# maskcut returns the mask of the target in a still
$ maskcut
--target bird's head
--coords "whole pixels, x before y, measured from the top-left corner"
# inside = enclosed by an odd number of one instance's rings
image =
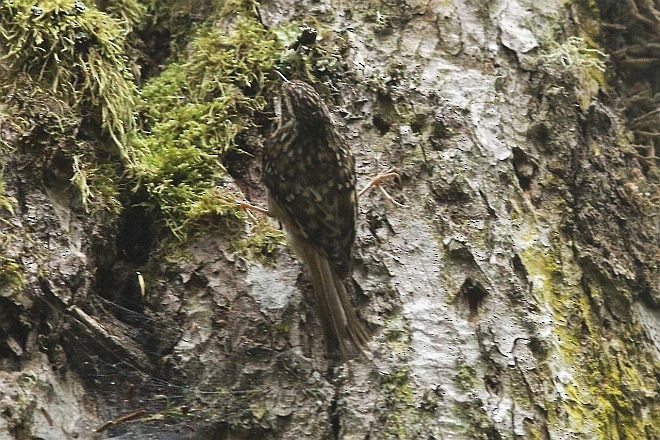
[[[314,123],[318,124],[327,123],[331,121],[329,112],[322,99],[313,87],[299,80],[293,80],[282,83],[282,114],[283,122],[293,119],[302,123]]]

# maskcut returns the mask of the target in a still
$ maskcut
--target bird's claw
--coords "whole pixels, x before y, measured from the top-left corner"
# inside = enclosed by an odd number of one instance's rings
[[[267,216],[271,216],[270,212],[266,209],[258,207],[252,204],[245,200],[238,202],[238,206],[240,210],[244,211],[252,220],[257,220],[253,213],[254,211]]]
[[[362,189],[358,194],[358,198],[367,192],[374,187],[379,189],[385,198],[387,200],[397,206],[402,207],[406,207],[404,205],[394,199],[382,186],[383,182],[392,179],[400,179],[400,176],[395,167],[379,174],[372,179],[369,185]]]

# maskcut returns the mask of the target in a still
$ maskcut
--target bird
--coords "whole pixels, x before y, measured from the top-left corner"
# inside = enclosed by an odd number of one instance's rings
[[[355,161],[343,137],[339,134],[329,111],[322,98],[311,85],[299,80],[288,80],[284,77],[281,87],[281,109],[276,130],[264,144],[262,159],[262,180],[267,189],[268,213],[284,225],[289,245],[309,270],[313,287],[314,297],[329,353],[334,356],[339,355],[345,359],[365,352],[368,334],[351,301],[347,286],[352,279],[352,251],[356,233],[357,205]]]

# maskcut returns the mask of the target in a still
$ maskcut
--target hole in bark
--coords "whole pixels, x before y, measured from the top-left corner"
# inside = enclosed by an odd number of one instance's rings
[[[523,191],[529,191],[532,183],[538,172],[538,167],[527,154],[521,149],[513,147],[513,166],[520,185]]]
[[[374,125],[379,131],[381,135],[385,135],[390,129],[391,126],[389,122],[377,115],[375,115],[372,120]]]
[[[434,122],[431,125],[431,129],[430,134],[429,141],[434,150],[439,151],[443,149],[443,141],[451,136],[451,130],[442,119],[436,118]]]
[[[258,147],[255,136],[249,136],[244,133],[239,133],[235,140],[238,148],[229,150],[225,155],[223,159],[223,164],[227,169],[228,173],[235,179],[241,181],[250,181],[249,171],[253,161],[249,158],[259,155]]]
[[[70,183],[69,179],[72,173],[72,167],[73,167],[71,158],[66,155],[64,151],[56,150],[42,171],[43,173],[42,177],[44,185],[48,188],[58,189],[70,188]]]
[[[154,243],[153,219],[145,207],[133,205],[124,210],[120,223],[119,232],[117,238],[117,247],[120,259],[130,263],[141,265],[147,262]]]
[[[463,304],[467,305],[469,312],[468,320],[472,321],[476,320],[478,317],[479,308],[487,296],[488,293],[481,283],[470,278],[467,278],[459,291],[458,297]]]
[[[141,56],[138,60],[141,68],[141,79],[145,80],[156,75],[164,69],[168,59],[177,54],[186,47],[193,29],[200,25],[213,10],[214,6],[213,2],[196,1],[183,2],[171,8],[158,8],[150,14],[151,19],[141,21],[140,25],[136,27],[135,32],[136,40],[131,44],[139,46]],[[110,3],[107,0],[103,3]]]
[[[411,128],[414,133],[420,133],[424,128],[427,124],[427,115],[423,114],[416,114],[414,118],[414,120],[411,124]]]
[[[430,188],[435,200],[440,203],[457,203],[464,205],[471,197],[468,183],[464,180],[460,178],[453,178],[450,182],[434,181],[430,181]]]
[[[171,54],[171,47],[168,43],[172,40],[172,36],[170,30],[157,30],[153,29],[149,33],[145,32],[140,35],[143,41],[143,59],[140,60],[141,66],[141,79],[145,80],[154,76],[163,70],[165,62]]]
[[[138,272],[139,268],[148,262],[152,250],[156,242],[154,218],[147,208],[138,205],[145,199],[143,195],[138,194],[127,205],[120,217],[118,231],[114,244],[103,241],[96,243],[97,267],[95,284],[94,288],[96,293],[103,298],[127,309],[127,312],[142,312],[144,307]],[[114,315],[121,320],[130,323],[124,319],[123,314]]]
[[[529,139],[538,143],[544,145],[548,144],[551,138],[551,134],[550,129],[546,123],[540,122],[542,123],[533,124],[528,130],[526,134]]]
[[[122,261],[118,261],[111,257],[104,261],[100,258],[96,274],[95,291],[99,296],[118,306],[117,310],[111,312],[122,321],[132,325],[136,324],[136,319],[126,319],[136,312],[143,313],[144,307],[138,273],[135,269],[135,265],[127,264]],[[142,318],[137,318],[138,323]]]
[[[543,340],[536,337],[531,337],[528,344],[529,348],[539,360],[543,360],[547,358],[549,350],[548,342]]]

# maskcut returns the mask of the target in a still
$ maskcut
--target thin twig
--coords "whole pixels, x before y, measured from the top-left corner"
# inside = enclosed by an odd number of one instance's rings
[[[110,428],[135,419],[140,418],[147,414],[147,411],[144,409],[139,409],[139,410],[126,414],[115,419],[111,421],[104,423],[101,427],[97,428],[95,432],[99,433],[104,431]]]

